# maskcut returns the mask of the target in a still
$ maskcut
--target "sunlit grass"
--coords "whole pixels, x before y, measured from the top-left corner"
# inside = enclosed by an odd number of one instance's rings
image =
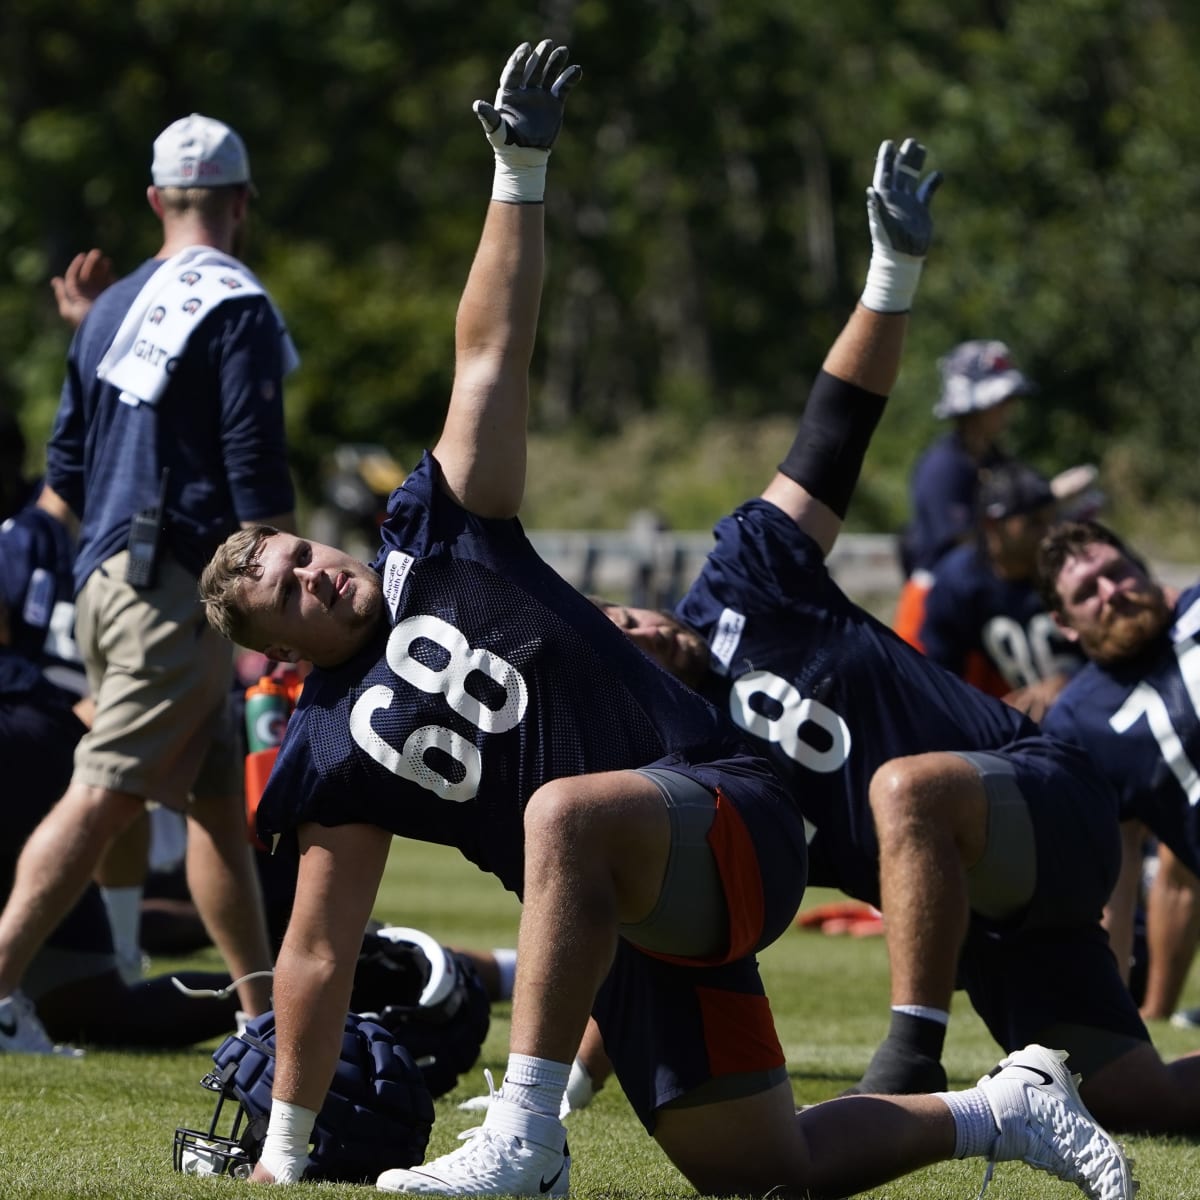
[[[82,1061],[0,1057],[0,1197],[4,1200],[178,1200],[232,1196],[245,1186],[232,1181],[184,1178],[171,1169],[171,1145],[175,1126],[205,1127],[212,1113],[211,1097],[198,1084],[210,1064],[210,1046],[161,1054],[91,1053]],[[887,1023],[886,959],[882,940],[841,938],[796,931],[788,933],[763,956],[763,969],[799,1103],[832,1096],[857,1078]],[[444,848],[397,842],[376,910],[381,918],[425,929],[443,941],[483,948],[514,944],[518,903],[492,880]],[[692,1191],[643,1131],[615,1083],[607,1086],[587,1110],[571,1116],[572,1195],[588,1198],[688,1196]],[[1145,1200],[1200,1196],[1200,1146],[1166,1139],[1128,1138]],[[478,1116],[457,1111],[457,1101],[484,1091],[483,1067],[501,1075],[507,1050],[508,1006],[497,1005],[479,1066],[449,1096],[437,1102],[438,1116],[430,1148],[433,1155],[454,1147],[456,1134],[478,1122]],[[968,1086],[995,1063],[999,1052],[971,1010],[960,999],[951,1024],[945,1058],[953,1087]],[[878,1200],[970,1200],[979,1189],[981,1162],[942,1164],[870,1194]],[[1057,1200],[1079,1195],[1075,1189],[1016,1165],[999,1165],[988,1195],[1000,1200]],[[1165,1053],[1173,1056],[1198,1046],[1200,1036],[1164,1026],[1154,1031]],[[330,1198],[371,1196],[373,1188],[306,1184],[303,1193]],[[1200,1004],[1200,991],[1192,984],[1186,1002]],[[829,893],[816,892],[807,904],[832,899]],[[217,964],[211,952],[199,957],[205,966]],[[181,965],[157,961],[155,972]]]

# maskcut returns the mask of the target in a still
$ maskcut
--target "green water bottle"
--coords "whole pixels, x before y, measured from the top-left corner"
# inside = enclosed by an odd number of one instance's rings
[[[248,752],[252,753],[273,748],[281,743],[290,712],[290,698],[288,685],[265,675],[247,689],[245,701],[245,721]]]

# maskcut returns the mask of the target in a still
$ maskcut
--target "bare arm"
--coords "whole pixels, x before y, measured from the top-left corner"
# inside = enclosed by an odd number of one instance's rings
[[[942,178],[936,171],[918,183],[926,148],[908,138],[897,151],[890,140],[880,144],[872,184],[867,190],[867,212],[872,241],[872,257],[861,300],[828,353],[808,400],[794,444],[762,497],[789,515],[828,555],[837,537],[872,433],[898,375],[911,304],[933,233],[928,205]]]
[[[1175,1011],[1192,963],[1200,936],[1200,880],[1163,844],[1158,849],[1159,867],[1147,899],[1148,974],[1142,1013],[1143,1019],[1167,1019]]]
[[[391,834],[376,826],[356,824],[333,827],[306,824],[299,829],[301,855],[293,910],[276,965],[273,987],[276,1022],[276,1064],[272,1094],[274,1103],[283,1102],[320,1112],[335,1071],[358,953],[390,849]],[[270,1179],[274,1173],[268,1164],[279,1163],[265,1149],[254,1178]]]
[[[1139,821],[1129,821],[1121,823],[1122,850],[1122,866],[1116,885],[1103,913],[1103,924],[1109,935],[1110,942],[1123,980],[1128,984],[1133,950],[1135,909],[1137,905],[1141,875],[1142,848],[1146,834],[1146,826]]]
[[[47,512],[65,526],[70,533],[73,539],[77,539],[80,525],[78,518],[64,498],[47,484],[43,484],[37,500],[37,506]]]
[[[1041,722],[1057,697],[1070,680],[1071,676],[1063,672],[1059,672],[1010,692],[1003,697],[1004,702],[1029,716],[1034,721]]]
[[[543,205],[517,205],[492,201],[489,207],[483,233],[457,314],[455,379],[445,426],[433,452],[439,464],[446,489],[465,509],[486,517],[511,517],[518,511],[524,491],[528,397],[528,370],[534,343],[543,276]]]
[[[445,426],[433,453],[441,468],[443,487],[467,510],[486,517],[509,518],[519,511],[525,484],[529,366],[534,346],[543,279],[544,180],[548,155],[560,129],[565,96],[582,73],[578,66],[565,67],[567,50],[546,40],[534,48],[523,42],[506,62],[494,104],[478,100],[474,108],[495,151],[496,167],[492,196],[479,246],[460,302],[456,326],[455,378]]]

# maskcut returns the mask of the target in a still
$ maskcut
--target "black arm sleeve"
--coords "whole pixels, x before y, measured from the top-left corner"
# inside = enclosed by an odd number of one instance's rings
[[[821,370],[814,382],[792,446],[778,469],[843,518],[856,487],[866,450],[886,404],[886,398],[841,380]]]

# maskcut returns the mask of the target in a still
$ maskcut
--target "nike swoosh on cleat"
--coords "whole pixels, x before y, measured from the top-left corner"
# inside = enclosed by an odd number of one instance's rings
[[[1039,1068],[1024,1064],[1011,1064],[1010,1069],[1015,1068],[1027,1071],[1038,1078],[1042,1082],[1048,1085],[1052,1084],[1054,1081],[1052,1076]]]
[[[565,1160],[552,1178],[547,1180],[543,1177],[540,1183],[540,1191],[544,1194],[550,1190],[559,1179],[565,1166]]]

